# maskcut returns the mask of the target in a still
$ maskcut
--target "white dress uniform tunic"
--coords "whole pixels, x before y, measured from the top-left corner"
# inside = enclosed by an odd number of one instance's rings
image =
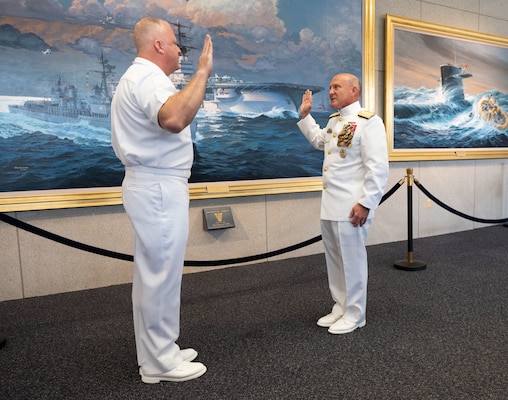
[[[175,86],[159,67],[145,59],[137,57],[121,79],[112,102],[112,144],[117,156],[125,166],[125,177],[122,185],[123,203],[135,233],[134,271],[132,293],[134,326],[138,363],[148,376],[170,371],[183,361],[177,341],[179,335],[180,294],[185,252],[188,234],[188,209],[189,205],[188,180],[193,160],[193,151],[190,127],[177,134],[161,129],[158,123],[158,112],[169,96],[178,92]]]
[[[331,312],[353,323],[362,323],[365,319],[368,269],[365,242],[369,226],[384,192],[389,173],[386,133],[383,121],[377,116],[361,108],[360,103],[356,102],[330,116],[327,126],[323,130],[310,114],[298,122],[298,126],[306,138],[316,149],[324,151],[322,175],[323,184],[321,206],[321,228],[331,294],[334,304]],[[369,209],[368,220],[363,226],[354,227],[349,216],[353,206],[358,203]]]

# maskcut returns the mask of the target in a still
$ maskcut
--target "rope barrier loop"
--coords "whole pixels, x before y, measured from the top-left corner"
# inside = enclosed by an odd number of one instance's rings
[[[84,251],[125,261],[133,261],[133,256],[126,254],[115,252],[84,244],[55,234],[34,226],[9,216],[4,213],[0,213],[0,220],[18,228],[59,243]],[[230,259],[203,261],[184,261],[184,266],[203,267],[226,265],[254,261],[275,256],[308,246],[321,240],[321,234],[315,237],[300,243],[277,250],[257,255]],[[392,195],[402,184],[405,181],[402,179],[388,192],[381,199],[380,204]]]
[[[84,251],[125,261],[133,261],[133,256],[96,247],[85,244],[60,236],[11,217],[4,213],[0,213],[0,220],[18,228],[59,243]],[[226,265],[253,261],[271,257],[293,251],[308,246],[321,240],[321,234],[315,237],[297,244],[293,245],[277,250],[256,255],[231,259],[204,261],[196,261],[192,260],[183,262],[185,266],[204,267]],[[492,223],[499,223],[508,222],[508,218],[497,220],[489,220],[471,217],[457,211],[447,206],[436,198],[431,194],[414,178],[415,184],[432,200],[442,207],[460,216],[477,222]],[[379,206],[383,203],[397,191],[405,181],[406,176],[397,182],[389,191],[385,193],[380,201]]]
[[[414,177],[414,182],[419,189],[430,199],[443,208],[452,213],[463,218],[476,222],[483,223],[488,223],[493,224],[500,223],[504,223],[508,222],[508,218],[498,219],[487,219],[479,218],[467,215],[463,213],[452,208],[441,201],[434,196]]]

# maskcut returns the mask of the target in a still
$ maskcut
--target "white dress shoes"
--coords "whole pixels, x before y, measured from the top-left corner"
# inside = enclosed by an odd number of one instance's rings
[[[156,375],[145,375],[141,367],[139,369],[139,373],[144,383],[158,383],[161,381],[167,381],[180,382],[197,378],[206,372],[206,368],[202,363],[192,362],[198,355],[197,351],[191,348],[180,349],[183,362],[179,366],[167,372]]]
[[[358,328],[362,328],[366,325],[366,321],[364,319],[363,321],[354,323],[344,319],[339,319],[329,327],[328,332],[332,334],[344,334],[352,332]]]
[[[331,313],[322,317],[317,321],[317,325],[323,327],[329,327],[332,325],[341,318],[341,316],[333,313]]]
[[[186,348],[188,349],[181,349],[181,351],[180,352],[183,359],[183,361],[192,361],[198,356],[198,352],[195,350],[191,348]]]
[[[199,362],[194,362],[184,361],[175,368],[169,371],[160,374],[154,375],[145,375],[141,367],[140,372],[141,378],[144,383],[150,384],[154,384],[158,383],[162,381],[181,382],[186,381],[197,378],[201,376],[206,372],[206,366]]]
[[[182,349],[180,350],[183,361],[187,361],[190,362],[194,360],[198,355],[198,353],[195,349],[189,348],[185,349]],[[142,375],[141,367],[139,367],[139,374]]]

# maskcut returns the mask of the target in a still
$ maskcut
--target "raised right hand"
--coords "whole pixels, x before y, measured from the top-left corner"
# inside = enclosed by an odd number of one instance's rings
[[[300,111],[301,117],[302,119],[306,117],[310,112],[312,108],[312,99],[313,99],[311,91],[307,89],[303,95],[302,98],[302,103],[300,107]]]
[[[198,64],[198,70],[201,70],[206,73],[208,77],[212,75],[211,74],[213,69],[213,43],[210,35],[207,34],[204,41],[202,52],[199,59]]]

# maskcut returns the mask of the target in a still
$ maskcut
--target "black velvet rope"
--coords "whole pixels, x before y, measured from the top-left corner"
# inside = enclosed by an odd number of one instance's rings
[[[101,255],[126,261],[133,261],[133,256],[108,250],[103,249],[78,242],[47,231],[11,217],[4,213],[0,213],[0,220],[18,228],[48,239],[77,249]],[[185,266],[203,267],[235,264],[253,261],[271,257],[293,251],[308,246],[321,240],[321,234],[315,237],[300,243],[277,250],[252,256],[243,257],[232,259],[215,260],[207,261],[184,261]],[[379,204],[381,204],[393,194],[403,183],[405,179],[402,179],[391,188],[382,198]]]
[[[430,199],[443,208],[452,213],[461,217],[475,222],[486,223],[503,223],[508,222],[508,218],[500,219],[488,219],[478,218],[471,216],[467,215],[452,208],[448,206],[442,202],[434,196],[415,178],[414,181],[418,188]]]
[[[385,193],[380,201],[379,205],[380,205],[398,190],[401,186],[404,183],[405,179],[401,179],[386,193]]]
[[[9,216],[4,213],[0,213],[0,220],[1,220],[11,225],[21,229],[56,242],[81,250],[126,261],[133,261],[133,256],[106,250],[78,242],[44,230],[19,220]]]
[[[125,261],[133,261],[133,256],[104,249],[92,246],[78,242],[44,230],[9,216],[4,213],[0,213],[0,220],[18,228],[48,239],[77,249]],[[299,249],[308,246],[321,240],[321,234],[315,237],[300,243],[277,250],[257,255],[230,259],[203,261],[184,261],[185,266],[203,267],[235,264],[253,261],[271,257]],[[472,217],[456,210],[446,205],[434,196],[414,177],[414,181],[417,186],[427,197],[446,210],[466,219],[482,223],[504,223],[508,222],[508,218],[500,219],[487,219]],[[383,196],[379,204],[380,205],[395,193],[401,186],[406,179],[401,179]]]
[[[9,216],[4,213],[0,213],[0,220],[18,228],[48,239],[77,249],[101,255],[126,261],[133,261],[133,256],[103,249],[78,242],[47,231],[34,226]],[[304,247],[322,240],[320,235],[298,244],[294,245],[278,250],[258,255],[233,259],[206,261],[185,261],[184,266],[211,266],[226,265],[257,260],[278,255]]]

